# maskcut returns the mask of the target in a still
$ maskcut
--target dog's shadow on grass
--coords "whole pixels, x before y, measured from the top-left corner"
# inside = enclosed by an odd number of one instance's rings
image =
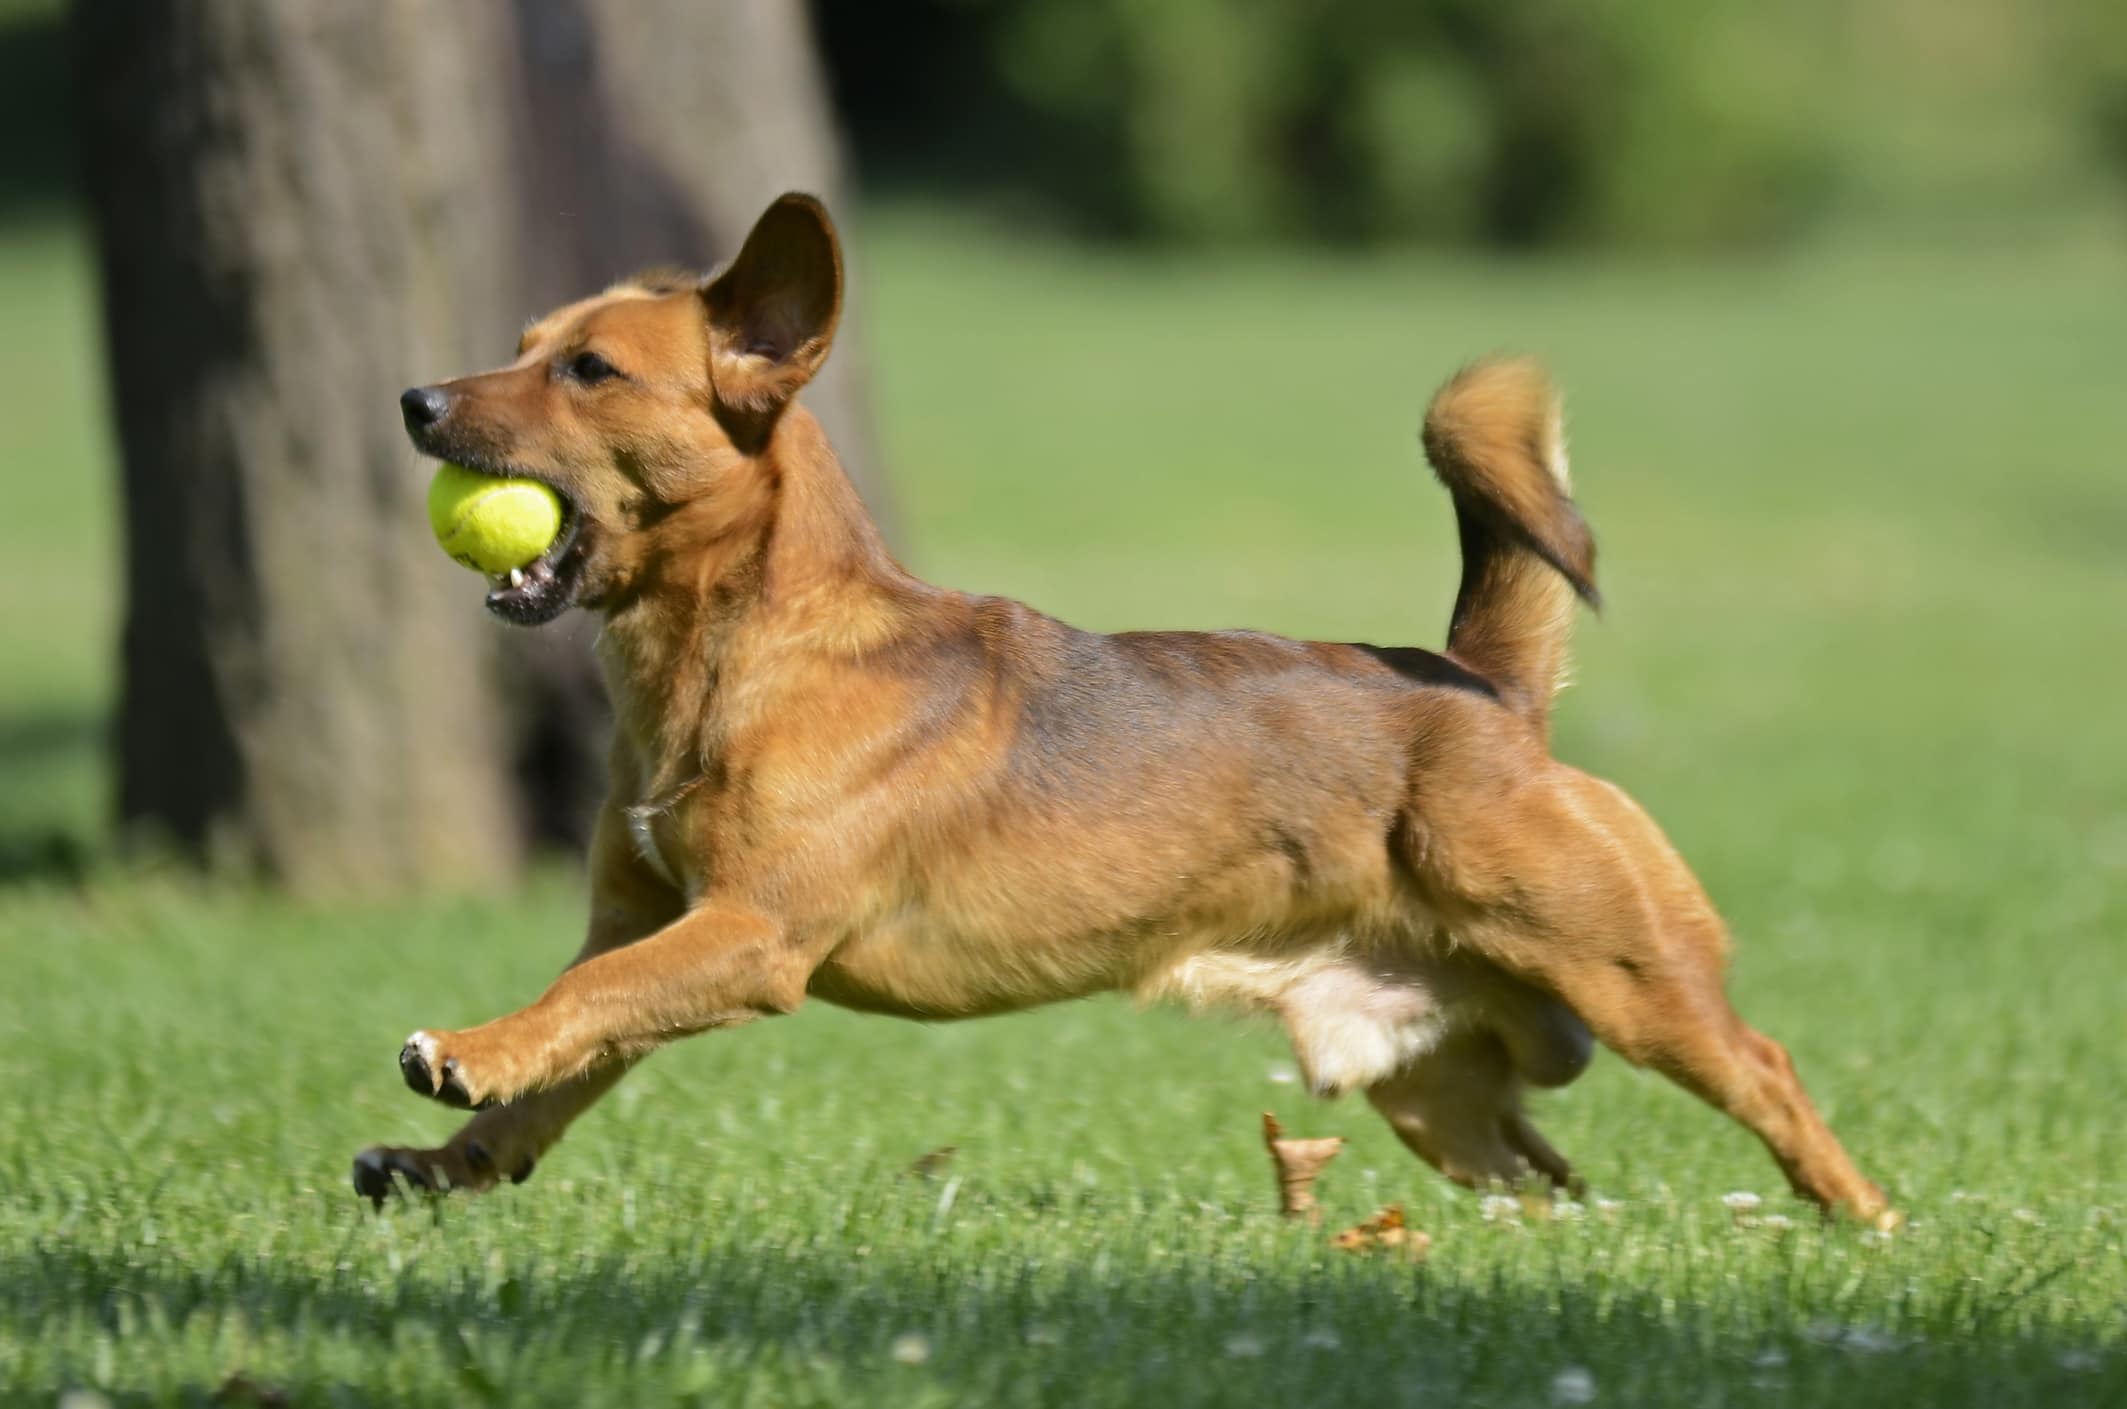
[[[689,1256],[605,1251],[535,1260],[535,1274],[494,1257],[444,1274],[388,1276],[372,1258],[342,1259],[323,1277],[280,1268],[268,1255],[197,1265],[109,1264],[88,1253],[48,1246],[6,1268],[0,1309],[23,1337],[76,1334],[90,1317],[130,1355],[157,1356],[141,1326],[179,1327],[195,1364],[199,1342],[256,1346],[259,1360],[220,1368],[254,1375],[297,1403],[362,1400],[369,1389],[307,1366],[355,1361],[447,1387],[455,1398],[500,1403],[567,1402],[588,1383],[634,1402],[689,1386],[724,1397],[751,1380],[829,1402],[883,1398],[986,1403],[1777,1403],[1958,1404],[2127,1402],[2127,1356],[2097,1347],[2118,1333],[2093,1324],[2084,1336],[2028,1332],[1978,1316],[1958,1330],[1919,1336],[1795,1316],[1776,1287],[1737,1290],[1759,1309],[1685,1307],[1649,1291],[1564,1282],[1540,1289],[1443,1275],[1423,1265],[1341,1257],[1261,1268],[1251,1256],[1158,1260],[1158,1271],[1105,1275],[1098,1247],[1030,1259],[1023,1249],[964,1259],[882,1257],[825,1229],[813,1245],[764,1251],[717,1243]]]

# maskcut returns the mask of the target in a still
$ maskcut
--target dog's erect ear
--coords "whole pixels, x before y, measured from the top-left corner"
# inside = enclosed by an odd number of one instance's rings
[[[701,289],[710,333],[710,376],[719,402],[739,412],[772,415],[811,379],[828,355],[841,304],[842,272],[837,236],[823,205],[811,196],[792,192],[777,199],[756,222],[735,259]]]

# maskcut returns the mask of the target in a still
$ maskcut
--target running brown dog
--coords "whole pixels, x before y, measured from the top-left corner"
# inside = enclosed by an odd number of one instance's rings
[[[617,715],[609,796],[595,827],[588,937],[570,967],[531,1006],[473,1029],[415,1031],[399,1060],[415,1091],[478,1113],[440,1149],[371,1148],[356,1159],[355,1188],[381,1200],[396,1184],[473,1190],[524,1177],[569,1124],[642,1056],[676,1038],[796,1009],[806,998],[923,1020],[967,1018],[1108,991],[1266,1009],[1285,1022],[1308,1084],[1323,1096],[1360,1088],[1415,1153],[1465,1185],[1573,1184],[1573,1173],[1524,1116],[1522,1090],[1571,1082],[1588,1063],[1593,1039],[1681,1084],[1757,1133],[1801,1195],[1885,1227],[1897,1218],[1815,1112],[1781,1047],[1744,1024],[1725,999],[1723,922],[1663,834],[1623,792],[1551,758],[1546,723],[1578,596],[1594,600],[1593,541],[1569,494],[1555,393],[1532,363],[1485,362],[1449,381],[1428,410],[1423,444],[1457,509],[1464,568],[1445,651],[1301,642],[1250,632],[1086,634],[1017,603],[922,584],[890,557],[812,415],[792,400],[827,358],[843,292],[838,240],[819,202],[790,194],[768,208],[729,267],[711,279],[647,275],[539,319],[507,368],[407,392],[401,404],[413,443],[426,454],[551,484],[568,506],[562,540],[520,576],[495,583],[486,605],[506,620],[537,625],[576,605],[603,613],[599,651]]]

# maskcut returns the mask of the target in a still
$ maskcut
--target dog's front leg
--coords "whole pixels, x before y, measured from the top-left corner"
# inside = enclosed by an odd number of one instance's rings
[[[411,1089],[459,1108],[482,1108],[558,1087],[612,1063],[627,1063],[678,1037],[794,1009],[802,1002],[815,959],[770,919],[756,910],[712,902],[704,903],[646,939],[596,956],[567,970],[536,1002],[515,1014],[466,1030],[421,1029],[412,1034],[399,1054],[402,1073]]]
[[[484,1190],[505,1180],[521,1183],[572,1123],[624,1075],[630,1063],[615,1060],[518,1100],[480,1111],[440,1147],[372,1146],[355,1157],[353,1187],[364,1197],[380,1203],[401,1184],[434,1192]],[[645,867],[635,849],[625,820],[624,801],[611,801],[604,809],[595,828],[591,851],[592,901],[586,938],[568,966],[571,970],[607,953],[658,933],[685,913],[680,893]],[[616,758],[616,774],[625,778],[625,755]]]
[[[378,1204],[394,1194],[399,1183],[436,1194],[454,1191],[481,1192],[503,1181],[520,1183],[529,1178],[541,1155],[558,1141],[567,1127],[625,1075],[628,1063],[615,1061],[523,1099],[477,1112],[441,1147],[374,1146],[362,1151],[354,1160],[353,1183],[358,1194]]]

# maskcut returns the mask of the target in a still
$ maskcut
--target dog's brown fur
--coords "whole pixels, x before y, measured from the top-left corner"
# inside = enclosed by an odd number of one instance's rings
[[[1554,393],[1530,363],[1483,363],[1449,382],[1427,414],[1424,444],[1458,511],[1466,567],[1445,655],[1229,633],[1085,634],[1009,600],[968,596],[919,583],[890,558],[813,418],[791,399],[826,358],[842,291],[836,238],[818,203],[792,195],[771,206],[730,268],[706,283],[639,280],[553,313],[528,329],[512,366],[440,386],[433,423],[409,426],[424,452],[552,483],[571,505],[572,537],[539,591],[489,599],[503,613],[537,620],[576,603],[604,614],[600,651],[617,713],[610,797],[596,826],[589,935],[575,961],[533,1005],[478,1028],[417,1032],[401,1056],[415,1089],[481,1111],[441,1149],[371,1149],[357,1161],[357,1187],[381,1197],[395,1173],[429,1187],[481,1188],[529,1167],[634,1060],[675,1038],[795,1009],[807,998],[925,1020],[977,1016],[1109,990],[1258,1006],[1283,1018],[1315,1090],[1363,1089],[1413,1151],[1464,1184],[1574,1178],[1521,1112],[1522,1088],[1572,1081],[1597,1039],[1727,1111],[1763,1139],[1799,1193],[1874,1222],[1895,1218],[1814,1111],[1781,1048],[1740,1021],[1723,995],[1725,929],[1696,881],[1653,823],[1624,793],[1549,757],[1546,726],[1577,592],[1593,598],[1593,542],[1569,496]]]

